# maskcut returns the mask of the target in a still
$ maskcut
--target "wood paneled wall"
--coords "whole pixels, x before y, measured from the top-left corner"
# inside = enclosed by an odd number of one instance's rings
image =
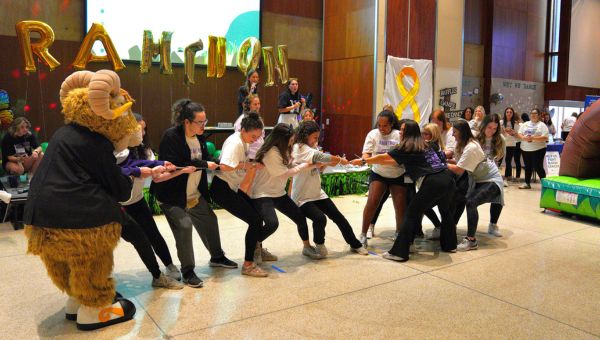
[[[323,84],[322,91],[323,123],[329,120],[324,129],[324,146],[333,153],[340,154],[346,153],[350,157],[361,152],[365,136],[371,128],[373,110],[374,52],[375,13],[376,7],[375,0],[324,0],[324,31]]]
[[[417,1],[401,0],[387,0],[386,51],[387,55],[415,59],[424,59],[435,60],[436,18],[436,0],[421,0]]]
[[[233,122],[237,117],[237,91],[244,81],[244,75],[235,68],[228,69],[222,79],[206,78],[206,66],[196,66],[196,84],[187,87],[183,81],[183,65],[173,65],[174,75],[161,75],[158,65],[153,66],[149,73],[140,75],[138,63],[127,63],[125,69],[119,73],[123,88],[127,89],[136,100],[133,110],[142,113],[146,120],[151,141],[157,146],[164,130],[170,126],[170,108],[173,102],[179,98],[188,97],[203,104],[206,108],[210,126],[215,125],[219,122]],[[79,42],[57,40],[50,49],[51,53],[63,64],[50,73],[45,65],[40,65],[39,72],[27,76],[21,71],[23,67],[15,36],[0,36],[0,46],[14,46],[4,49],[0,56],[0,88],[8,91],[13,106],[18,101],[24,103],[26,98],[31,110],[25,115],[31,120],[33,125],[42,127],[40,139],[47,140],[63,123],[58,96],[61,83],[74,70],[69,66],[73,61],[79,48]],[[290,54],[289,67],[289,74],[300,79],[302,93],[312,92],[314,96],[313,105],[319,105],[321,89],[321,62],[297,60]],[[262,5],[264,10],[274,10],[281,14],[315,18],[322,14],[322,1],[309,1],[310,6],[299,6],[292,2],[273,0],[263,0]],[[261,112],[267,125],[275,125],[278,116],[277,107],[278,94],[285,88],[281,84],[266,88],[260,83],[259,92],[262,103]],[[87,65],[89,70],[97,70],[103,68],[111,68],[109,64],[91,64]],[[275,28],[268,22],[262,21],[262,30]],[[216,136],[211,139],[219,145],[226,136]],[[265,79],[264,70],[260,69],[261,79]]]

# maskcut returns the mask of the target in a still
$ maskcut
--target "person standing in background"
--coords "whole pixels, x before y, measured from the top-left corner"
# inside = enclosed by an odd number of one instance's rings
[[[577,120],[578,114],[577,112],[573,112],[572,115],[564,119],[561,125],[561,139],[565,142],[567,138],[569,133]]]
[[[257,95],[258,91],[259,76],[257,71],[254,69],[249,69],[246,75],[246,80],[244,84],[238,90],[238,97],[237,101],[238,105],[238,114],[241,115],[244,110],[243,103],[248,95],[253,94]]]
[[[521,158],[520,141],[517,136],[520,126],[520,124],[512,107],[507,107],[504,112],[503,118],[500,122],[501,130],[506,143],[505,171],[504,180],[504,186],[507,187],[508,185],[507,181],[512,179],[512,164],[514,158],[516,173],[514,180],[520,178],[521,170]]]
[[[297,79],[290,79],[287,83],[287,88],[279,95],[278,106],[279,114],[278,123],[282,123],[291,124],[294,128],[298,127],[298,115],[305,107],[306,100],[302,98],[299,92],[299,85]]]

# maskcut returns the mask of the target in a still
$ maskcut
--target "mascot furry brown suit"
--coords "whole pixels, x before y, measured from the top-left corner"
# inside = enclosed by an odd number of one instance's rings
[[[97,72],[84,71],[74,72],[61,85],[60,98],[66,125],[57,130],[50,140],[45,156],[32,180],[24,216],[26,227],[25,233],[28,238],[28,252],[40,256],[54,284],[69,296],[65,309],[67,319],[77,321],[77,327],[82,330],[94,330],[131,319],[135,313],[135,306],[128,300],[115,297],[114,283],[111,274],[113,267],[113,253],[121,234],[121,214],[119,202],[129,199],[131,191],[131,180],[122,174],[112,153],[141,143],[141,132],[130,110],[133,101],[126,91],[120,89],[120,79],[114,71],[102,70]]]

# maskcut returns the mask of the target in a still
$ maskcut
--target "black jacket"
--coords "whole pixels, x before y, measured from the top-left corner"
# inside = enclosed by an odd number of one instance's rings
[[[205,169],[207,168],[207,161],[217,162],[209,154],[205,139],[202,135],[196,136],[200,143],[202,155],[202,160],[191,160],[191,152],[186,141],[184,130],[182,126],[168,128],[164,133],[159,146],[159,159],[171,162],[175,165],[183,167],[188,166],[194,166]],[[184,173],[174,178],[164,182],[156,183],[152,182],[150,191],[156,197],[158,201],[170,205],[185,208],[187,203],[187,183],[189,175]],[[198,189],[204,199],[210,203],[211,199],[209,193],[207,175],[206,171],[202,171],[201,180],[199,184]]]
[[[114,145],[104,136],[79,125],[71,124],[59,128],[49,142],[46,152],[32,180],[24,213],[24,223],[41,227],[79,229],[96,227],[113,222],[121,222],[121,213],[119,201],[127,201],[131,195],[132,183],[129,177],[122,175],[120,167],[116,165],[116,160],[113,155]]]

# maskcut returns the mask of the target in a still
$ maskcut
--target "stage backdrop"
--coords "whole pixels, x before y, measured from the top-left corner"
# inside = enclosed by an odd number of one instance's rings
[[[428,123],[432,108],[433,87],[432,84],[432,60],[415,60],[388,56],[386,67],[386,71],[384,95],[384,105],[389,104],[393,106],[396,114],[399,119],[412,119],[418,122],[422,126]]]

